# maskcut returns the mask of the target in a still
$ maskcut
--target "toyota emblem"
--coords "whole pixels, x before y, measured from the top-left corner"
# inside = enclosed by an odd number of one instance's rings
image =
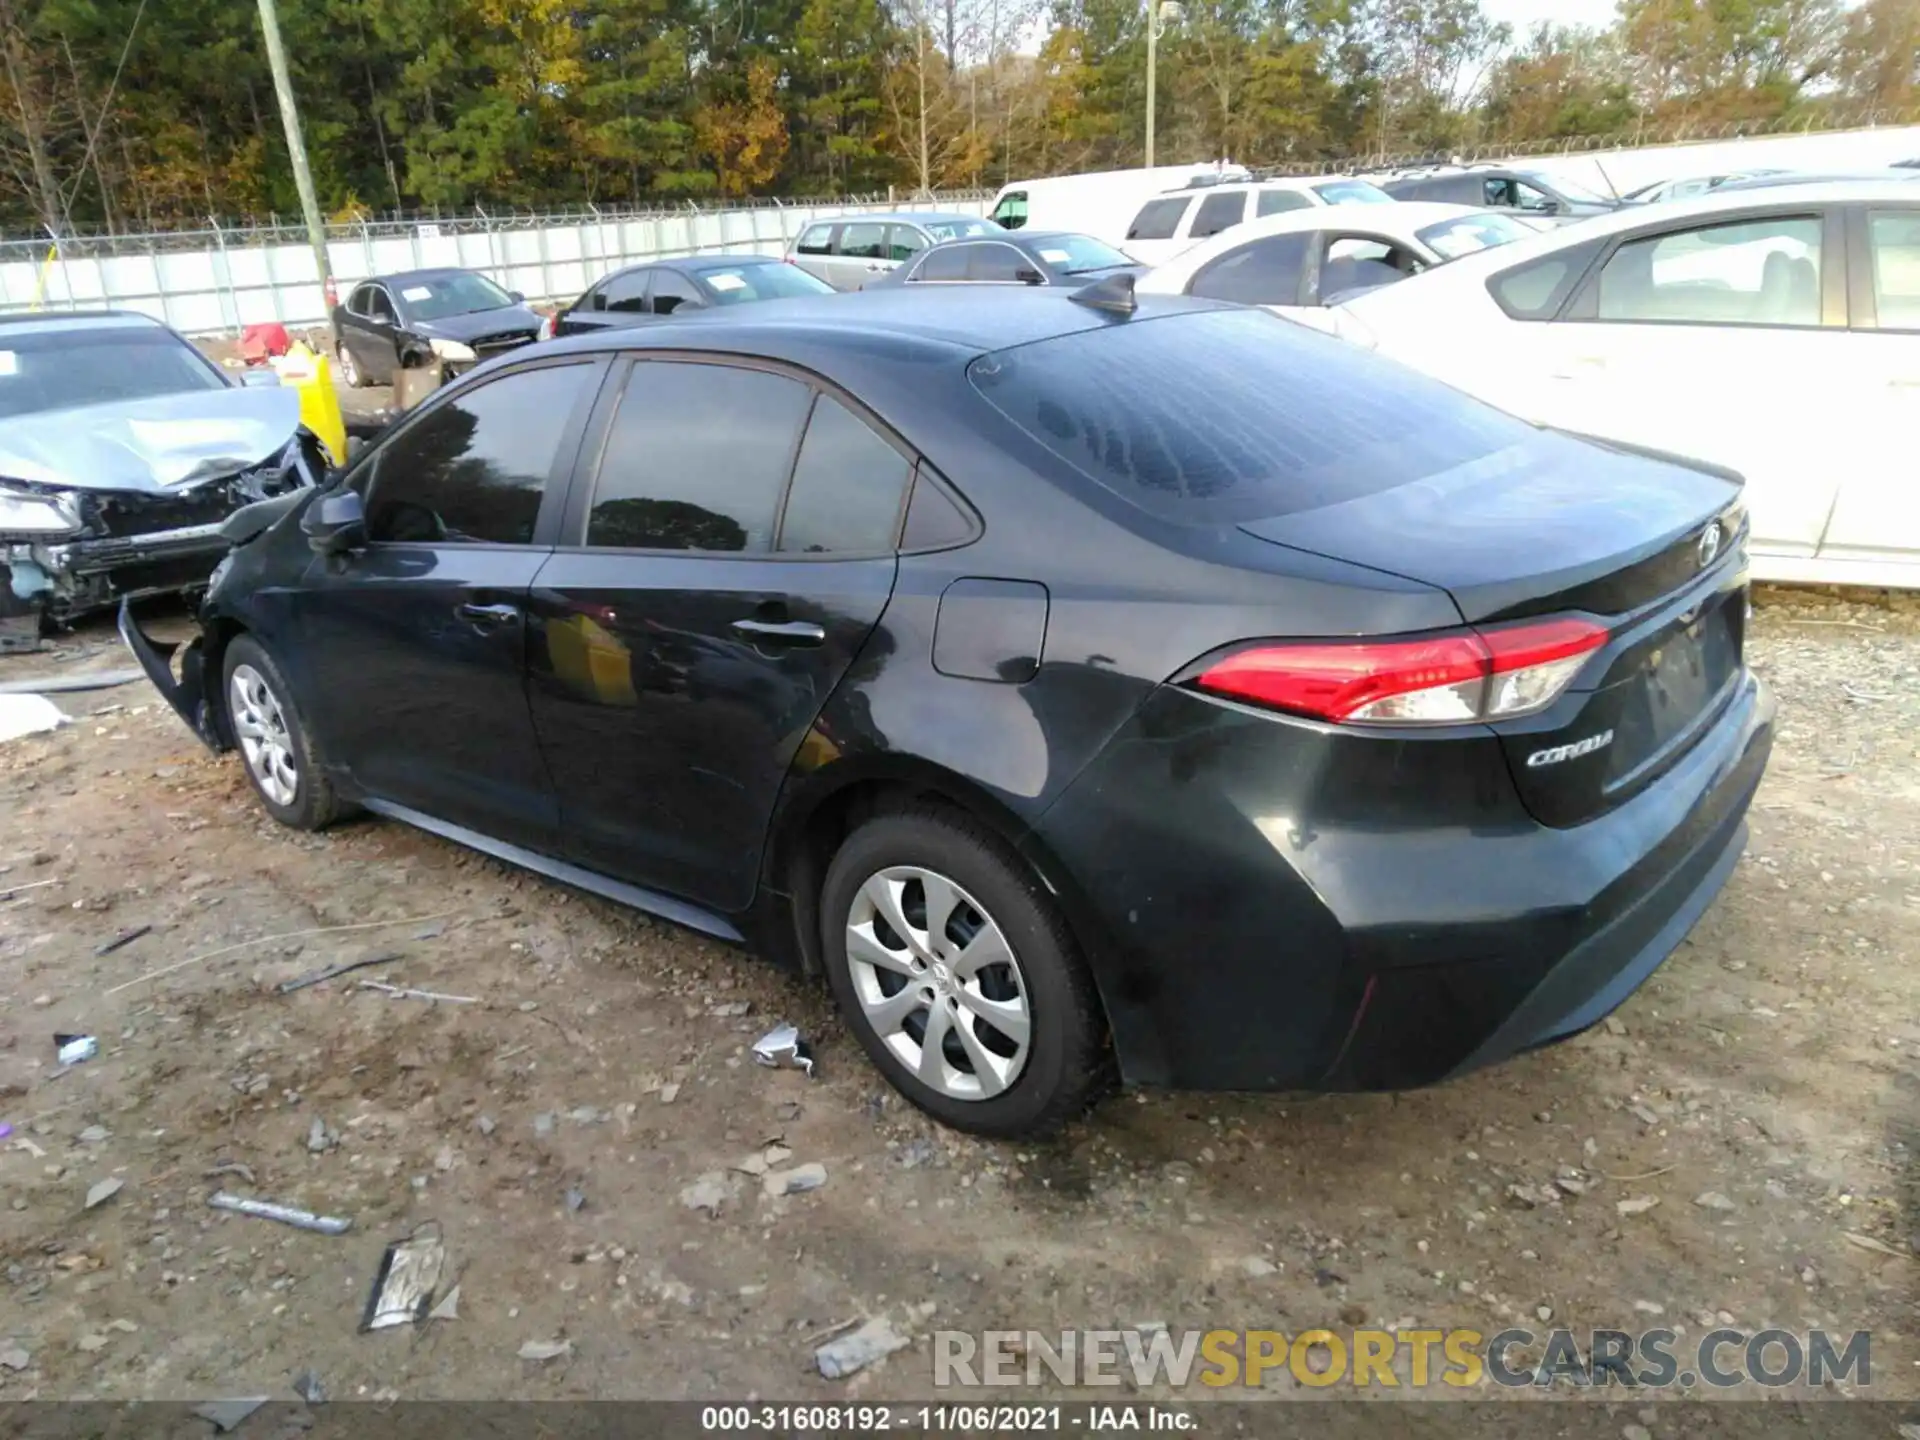
[[[1703,570],[1711,566],[1718,555],[1723,540],[1723,531],[1720,521],[1714,520],[1704,529],[1699,538],[1697,549],[1699,567]]]

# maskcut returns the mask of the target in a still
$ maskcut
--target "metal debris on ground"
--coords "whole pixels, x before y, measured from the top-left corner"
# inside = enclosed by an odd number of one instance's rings
[[[232,1175],[242,1178],[250,1185],[255,1183],[255,1174],[251,1168],[243,1163],[230,1161],[222,1161],[202,1173],[204,1178],[209,1179]]]
[[[519,1358],[529,1361],[542,1362],[570,1356],[573,1348],[571,1340],[560,1340],[550,1341],[530,1340],[522,1345],[518,1352]]]
[[[450,1321],[459,1319],[459,1302],[461,1290],[460,1285],[456,1284],[433,1306],[428,1315],[428,1319]]]
[[[63,1066],[78,1065],[96,1057],[99,1050],[99,1043],[96,1037],[90,1035],[54,1034],[57,1062]]]
[[[218,1432],[223,1434],[232,1431],[268,1402],[269,1397],[262,1396],[211,1401],[193,1407],[193,1414],[212,1423]]]
[[[95,951],[96,956],[104,956],[120,949],[151,932],[153,928],[151,924],[143,924],[122,932],[110,940],[97,947]]]
[[[374,981],[360,981],[358,989],[381,992],[395,998],[413,998],[436,1002],[463,1004],[479,1004],[478,997],[473,997],[407,988],[397,987]]]
[[[900,1333],[884,1316],[866,1321],[858,1329],[816,1348],[815,1361],[820,1374],[828,1380],[844,1378],[906,1347],[910,1342],[909,1337]]]
[[[404,956],[397,954],[383,954],[334,965],[276,985],[276,992],[283,995],[292,993],[354,971],[404,960]]]
[[[564,1200],[565,1206],[569,1213],[577,1213],[587,1205],[587,1198],[584,1191],[577,1187],[570,1187],[565,1191]]]
[[[322,1154],[334,1147],[337,1143],[337,1137],[330,1131],[322,1117],[315,1115],[311,1122],[305,1146],[311,1154]]]
[[[783,1023],[761,1037],[752,1047],[753,1058],[757,1064],[771,1068],[788,1067],[802,1070],[811,1078],[818,1078],[810,1048],[795,1026],[789,1023]]]
[[[416,1323],[427,1317],[445,1260],[445,1247],[436,1225],[387,1246],[374,1282],[360,1328],[362,1333]]]
[[[317,1405],[324,1404],[328,1397],[323,1383],[317,1372],[309,1369],[301,1371],[293,1377],[292,1386],[293,1392],[309,1405]]]
[[[124,1187],[124,1181],[116,1176],[98,1182],[89,1189],[85,1201],[85,1209],[91,1210],[111,1199]]]
[[[329,1235],[346,1234],[352,1227],[352,1219],[320,1215],[301,1209],[219,1192],[206,1201],[210,1207],[252,1217],[273,1220],[298,1228]]]
[[[1843,1238],[1849,1243],[1859,1248],[1890,1257],[1911,1260],[1920,1260],[1920,1256],[1910,1251],[1903,1251],[1885,1241],[1872,1236],[1857,1232],[1845,1232]]]
[[[773,1198],[802,1193],[824,1187],[828,1175],[823,1164],[810,1163],[796,1167],[767,1174],[763,1181],[763,1191],[769,1198]]]

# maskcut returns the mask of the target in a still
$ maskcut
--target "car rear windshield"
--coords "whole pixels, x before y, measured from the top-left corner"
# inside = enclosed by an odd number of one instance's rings
[[[1133,261],[1123,253],[1101,241],[1088,236],[1076,234],[1049,235],[1036,243],[1034,248],[1039,258],[1071,275],[1133,265]]]
[[[722,306],[751,301],[835,293],[831,286],[795,266],[779,262],[765,262],[757,264],[713,269],[703,272],[702,278]]]
[[[478,274],[461,272],[442,276],[426,277],[407,277],[389,285],[390,290],[397,288],[409,316],[416,320],[430,321],[456,315],[507,307],[515,303],[511,295],[493,282]]]
[[[1258,311],[1213,310],[1116,323],[981,356],[968,371],[976,390],[1025,433],[1114,493],[1163,521],[1200,526],[1235,524],[1335,505],[1438,474],[1526,441],[1534,432],[1524,423],[1361,349]]]
[[[12,418],[75,407],[130,401],[164,395],[227,388],[226,379],[183,340],[158,327],[0,330],[0,418]]]
[[[1362,180],[1347,180],[1314,185],[1313,189],[1329,205],[1361,203],[1393,203],[1394,197],[1373,183]]]
[[[992,234],[1001,231],[1002,227],[990,221],[981,219],[954,219],[924,222],[921,227],[934,237],[936,241]]]

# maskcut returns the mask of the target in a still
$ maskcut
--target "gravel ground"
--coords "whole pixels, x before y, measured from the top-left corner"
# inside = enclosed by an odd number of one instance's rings
[[[1916,1395],[1920,1111],[1920,606],[1914,599],[1769,591],[1759,601],[1750,654],[1781,698],[1781,741],[1754,810],[1749,854],[1687,943],[1611,1023],[1570,1043],[1429,1092],[1350,1098],[1120,1094],[1048,1145],[987,1144],[936,1129],[878,1082],[818,991],[714,943],[568,892],[402,827],[366,820],[308,837],[266,823],[233,758],[210,758],[146,686],[61,697],[74,725],[0,746],[0,1122],[0,1399],[278,1394],[311,1369],[334,1398],[891,1396],[932,1394],[931,1331],[1000,1328],[1381,1325],[1497,1328],[1546,1315],[1576,1326],[1872,1329],[1876,1393]],[[438,1229],[459,1316],[362,1336],[356,1328],[387,1242]],[[822,1379],[813,1352],[835,1326],[881,1317],[911,1344],[846,1380]],[[206,1208],[221,1187],[353,1219],[349,1234],[329,1238]],[[125,664],[103,625],[45,655],[0,662],[0,679]],[[815,1038],[821,1078],[753,1066],[746,1047],[780,1018]],[[63,1071],[53,1062],[55,1032],[98,1035],[99,1058]],[[274,987],[318,968],[378,956],[378,965],[287,996]],[[761,1171],[822,1166],[819,1188],[774,1197]],[[363,980],[469,998],[432,1002],[359,987]]]

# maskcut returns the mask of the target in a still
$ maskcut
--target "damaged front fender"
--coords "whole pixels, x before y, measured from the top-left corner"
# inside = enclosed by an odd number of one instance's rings
[[[204,637],[197,635],[184,645],[157,640],[144,634],[133,614],[130,601],[121,601],[118,620],[120,635],[158,691],[210,750],[219,753],[231,747],[219,728],[207,688]],[[177,679],[172,662],[177,652],[179,656],[179,673]]]

